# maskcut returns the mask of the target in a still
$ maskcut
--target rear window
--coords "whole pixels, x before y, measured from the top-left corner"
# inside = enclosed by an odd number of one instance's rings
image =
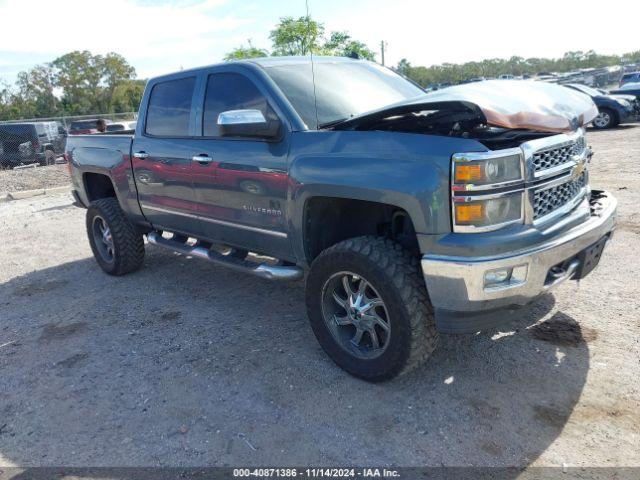
[[[35,136],[35,126],[33,125],[15,124],[17,125],[8,124],[0,125],[0,136],[4,137],[21,138],[25,141],[30,140]]]
[[[83,130],[96,129],[97,127],[97,121],[95,120],[89,120],[87,121],[75,121],[71,123],[70,128],[71,131],[78,130]]]
[[[195,77],[189,77],[155,84],[150,95],[146,121],[146,133],[156,136],[175,137],[188,136],[193,93],[195,84]]]
[[[125,129],[124,125],[120,124],[111,124],[113,125],[108,125],[106,126],[106,130],[107,132],[120,131]]]

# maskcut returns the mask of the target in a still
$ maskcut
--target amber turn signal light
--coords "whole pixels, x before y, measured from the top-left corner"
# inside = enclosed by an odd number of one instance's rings
[[[481,180],[484,178],[483,165],[479,164],[472,164],[466,165],[462,164],[458,164],[455,168],[455,183],[468,183]]]
[[[475,223],[484,220],[484,205],[481,203],[466,203],[455,205],[456,224],[464,224]]]

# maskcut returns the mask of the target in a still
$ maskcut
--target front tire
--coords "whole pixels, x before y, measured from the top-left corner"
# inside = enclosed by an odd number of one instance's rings
[[[592,123],[593,127],[597,129],[604,129],[611,128],[615,127],[618,123],[616,114],[614,111],[607,108],[600,108],[598,115],[594,119]]]
[[[86,218],[86,227],[91,248],[98,264],[108,275],[121,276],[139,269],[143,262],[145,250],[143,237],[125,215],[116,198],[104,198],[92,202],[87,211]]]
[[[382,238],[366,236],[343,241],[322,252],[313,262],[306,284],[306,305],[312,329],[321,346],[336,364],[354,376],[373,382],[386,380],[407,372],[423,363],[436,347],[437,339],[433,309],[429,300],[417,259],[395,242]]]

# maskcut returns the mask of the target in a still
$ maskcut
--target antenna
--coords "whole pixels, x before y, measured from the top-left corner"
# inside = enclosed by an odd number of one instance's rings
[[[316,89],[315,76],[313,57],[313,47],[311,43],[310,48],[310,52],[311,68],[313,88],[314,104],[315,110],[316,124],[316,128],[319,128],[318,110]],[[311,17],[310,16],[309,9],[308,0],[305,0],[307,20],[309,21]]]

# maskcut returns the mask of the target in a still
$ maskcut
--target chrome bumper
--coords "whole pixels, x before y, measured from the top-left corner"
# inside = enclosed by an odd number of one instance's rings
[[[435,309],[461,313],[484,312],[525,305],[544,292],[572,276],[579,265],[575,260],[568,264],[563,275],[549,275],[551,268],[573,257],[605,236],[611,233],[614,228],[617,205],[616,198],[605,192],[597,205],[591,205],[592,213],[588,220],[581,224],[545,243],[515,252],[495,256],[475,257],[456,257],[425,254],[422,259],[422,268],[430,299]],[[503,268],[514,268],[514,277],[505,285],[485,287],[485,272]]]

